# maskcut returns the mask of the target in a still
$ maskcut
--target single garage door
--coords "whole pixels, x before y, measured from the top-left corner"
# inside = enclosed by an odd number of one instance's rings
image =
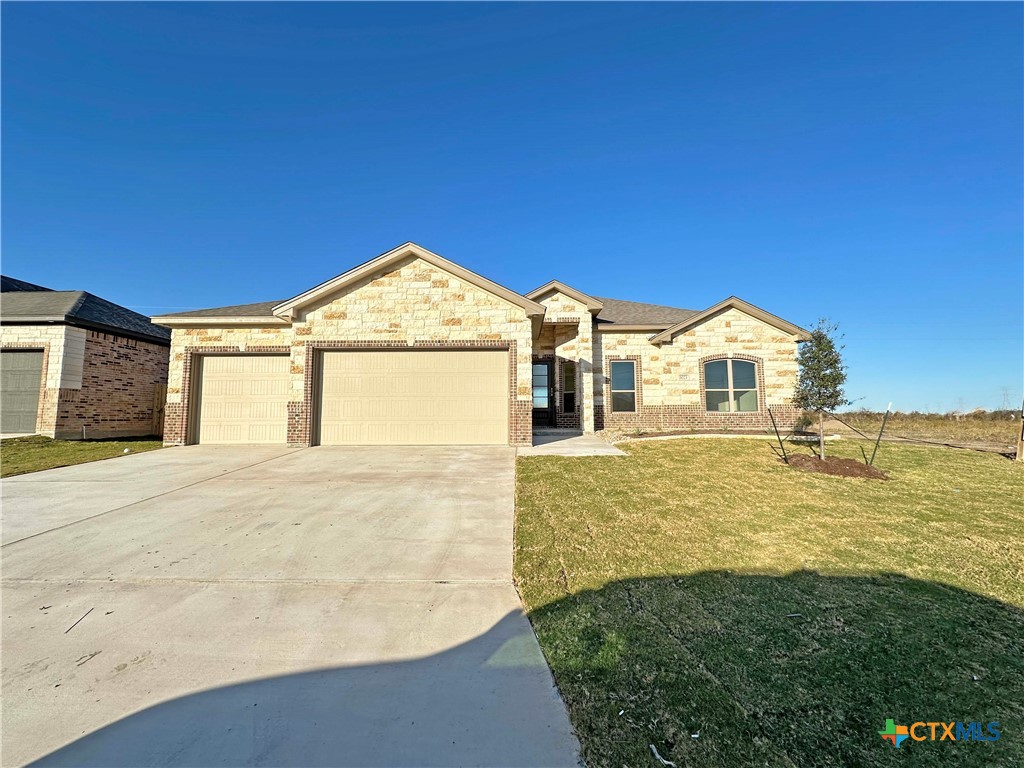
[[[283,444],[287,442],[287,406],[290,384],[290,358],[286,356],[231,355],[227,356],[202,356],[201,361],[198,413],[198,442],[202,444]]]
[[[326,351],[321,358],[319,441],[322,445],[349,445],[508,444],[508,353],[504,351],[464,350],[460,351]]]
[[[35,433],[37,429],[37,416],[41,384],[43,352],[39,350],[4,350],[0,358],[0,431],[6,434],[25,433]]]

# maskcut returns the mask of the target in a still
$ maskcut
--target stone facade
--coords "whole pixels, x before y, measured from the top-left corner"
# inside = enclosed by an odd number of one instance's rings
[[[0,348],[39,349],[43,351],[43,365],[36,432],[52,438],[71,439],[141,436],[154,434],[154,409],[159,391],[167,382],[169,350],[166,346],[107,333],[64,325],[0,325]]]
[[[325,349],[382,349],[393,348],[480,349],[484,348],[509,350],[510,444],[531,444],[531,419],[533,324],[524,309],[421,259],[410,257],[341,290],[299,313],[289,324],[248,327],[177,327],[173,329],[165,443],[182,444],[191,441],[188,424],[192,361],[199,354],[285,351],[290,355],[293,379],[289,406],[289,444],[310,445],[312,438],[316,352]]]
[[[655,324],[615,329],[614,320],[595,321],[595,314],[603,311],[601,304],[556,281],[524,297],[501,288],[409,243],[413,250],[402,255],[399,249],[281,305],[277,317],[263,304],[259,316],[232,317],[206,313],[165,318],[173,328],[165,436],[167,444],[183,444],[195,440],[189,423],[196,361],[206,354],[280,354],[289,356],[291,378],[287,409],[289,445],[310,445],[316,438],[317,356],[330,349],[507,349],[509,360],[509,444],[526,446],[532,442],[532,362],[554,362],[554,426],[583,430],[760,429],[769,426],[769,406],[782,427],[791,425],[800,414],[791,401],[797,378],[796,352],[800,329],[781,320],[782,331],[765,312],[739,301],[723,302],[721,308],[702,313],[698,323],[657,344],[651,340],[666,328]],[[737,413],[706,411],[703,375],[705,362],[728,357],[752,361],[757,368],[757,411]],[[636,363],[636,410],[613,413],[609,391],[610,362],[629,359]],[[568,374],[574,375],[575,398],[566,398]]]
[[[581,429],[587,432],[594,432],[594,412],[593,319],[588,307],[560,291],[553,290],[536,300],[546,308],[544,321],[539,338],[534,346],[534,357],[539,360],[554,360],[554,390],[555,426],[562,428]],[[567,362],[575,363],[576,370],[575,406],[571,410],[564,408],[566,386],[565,375]]]
[[[801,413],[791,402],[798,375],[796,338],[732,307],[709,318],[702,323],[677,335],[668,343],[657,345],[650,343],[651,332],[599,331],[596,335],[595,358],[600,361],[600,374],[595,377],[597,429],[635,430],[682,429],[759,429],[771,427],[767,407],[771,408],[780,426],[791,426]],[[705,409],[703,373],[705,361],[730,357],[749,360],[757,365],[759,411],[746,413],[710,412]],[[610,364],[614,360],[633,360],[636,364],[636,412],[612,412],[606,390],[609,386]]]

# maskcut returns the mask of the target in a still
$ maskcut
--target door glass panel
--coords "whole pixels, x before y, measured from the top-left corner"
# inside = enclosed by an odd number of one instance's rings
[[[545,386],[535,386],[533,388],[533,407],[538,408],[544,408],[548,407],[548,388]]]

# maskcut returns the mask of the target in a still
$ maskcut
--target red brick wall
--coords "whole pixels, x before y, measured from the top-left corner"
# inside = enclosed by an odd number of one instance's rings
[[[153,433],[154,385],[167,385],[169,347],[96,331],[88,331],[85,345],[81,389],[60,389],[57,410],[56,437],[70,439],[149,435]]]

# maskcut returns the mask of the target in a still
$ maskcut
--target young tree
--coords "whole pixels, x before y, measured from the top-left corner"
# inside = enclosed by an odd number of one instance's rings
[[[794,403],[805,410],[817,413],[819,418],[819,457],[824,460],[825,454],[823,421],[825,412],[834,410],[849,403],[843,389],[846,379],[846,369],[841,356],[842,345],[837,345],[837,335],[838,325],[822,318],[810,333],[810,338],[801,344],[798,356],[800,370]]]

